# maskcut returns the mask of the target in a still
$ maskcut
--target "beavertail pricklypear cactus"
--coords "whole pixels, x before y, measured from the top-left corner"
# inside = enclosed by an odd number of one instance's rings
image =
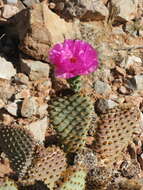
[[[20,190],[52,190],[48,188],[46,184],[45,185],[42,181],[38,181],[33,185],[25,186],[21,186]]]
[[[93,146],[96,152],[98,157],[107,164],[113,164],[122,154],[122,150],[126,148],[127,148],[128,144],[131,143],[131,142],[133,138],[133,134],[138,131],[139,133],[140,131],[140,125],[139,127],[140,121],[140,113],[139,109],[135,106],[125,104],[119,107],[110,110],[106,113],[100,115],[100,121],[99,119],[97,130],[96,128],[95,142]]]
[[[51,101],[51,105],[49,107],[49,112],[50,122],[57,132],[60,137],[60,140],[64,147],[67,152],[75,152],[84,147],[85,143],[86,136],[89,129],[89,125],[91,120],[91,114],[93,111],[93,106],[91,101],[89,97],[77,94],[75,94],[71,96],[67,96],[60,98],[55,99]]]
[[[57,183],[57,184],[54,190],[85,190],[85,180],[87,173],[87,171],[81,166],[74,166],[70,167],[63,173],[61,177]]]
[[[34,184],[36,180],[37,181],[42,181],[46,184],[49,189],[53,189],[54,183],[59,179],[61,174],[66,168],[67,167],[65,153],[58,147],[53,146],[45,149],[43,148],[39,154],[40,156],[34,160],[33,165],[33,166],[28,172],[24,179],[20,182],[27,185],[30,184]]]
[[[1,124],[0,127],[0,146],[2,150],[6,155],[9,158],[12,169],[16,172],[17,176],[20,177],[24,175],[28,167],[30,166],[35,148],[36,143],[35,142],[33,137],[29,132],[29,131],[19,127],[9,126],[5,126]]]
[[[1,186],[0,184],[0,190],[18,190],[18,188],[14,181],[13,181],[9,179],[5,179],[5,180]]]

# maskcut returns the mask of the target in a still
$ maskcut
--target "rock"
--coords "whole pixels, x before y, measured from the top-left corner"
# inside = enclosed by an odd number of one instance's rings
[[[18,0],[3,0],[8,4],[17,4]]]
[[[19,11],[18,7],[14,5],[10,4],[5,4],[3,8],[2,15],[3,18],[8,19],[13,16],[17,14]]]
[[[5,108],[10,114],[14,116],[18,116],[20,114],[19,109],[20,106],[22,101],[17,100],[17,101],[11,103],[6,106]],[[18,114],[18,112],[19,112],[19,113]]]
[[[93,75],[94,76],[93,83],[95,81],[96,82],[97,80],[104,81],[107,85],[108,81],[112,81],[112,77],[111,74],[110,69],[105,67],[101,67],[101,68],[94,72]]]
[[[13,96],[15,92],[15,88],[11,85],[10,81],[5,79],[0,79],[0,98],[4,103],[8,103],[6,102]]]
[[[41,78],[47,78],[49,77],[49,73],[50,67],[49,69],[49,64],[41,62],[42,61],[36,61],[28,59],[22,59],[21,62],[21,72],[25,73],[26,74],[30,77],[31,80],[37,80]]]
[[[91,20],[102,20],[108,17],[109,12],[108,10],[102,1],[98,0],[79,0],[78,3],[79,1],[79,6],[82,7],[86,8],[85,9],[85,13],[82,15],[81,15],[80,19],[84,21]]]
[[[41,60],[48,61],[48,54],[49,50],[55,43],[62,42],[66,39],[73,39],[77,38],[77,34],[79,34],[78,23],[68,22],[61,18],[53,12],[48,8],[48,4],[44,1],[45,2],[35,4],[33,8],[31,9],[26,9],[20,12],[13,20],[14,26],[16,25],[16,31],[18,31],[18,33],[20,40],[20,48],[24,53],[29,55],[33,57],[35,59]]]
[[[140,107],[141,112],[140,113],[140,126],[143,131],[143,114],[141,109]]]
[[[0,69],[1,67],[0,72],[0,78],[6,79],[10,80],[12,76],[14,76],[16,73],[16,71],[11,62],[8,61],[2,57],[0,57]]]
[[[111,88],[109,84],[105,82],[103,82],[99,80],[97,81],[93,84],[93,87],[96,93],[105,95],[109,93],[110,91],[111,93]]]
[[[0,109],[2,109],[5,105],[5,104],[1,98],[0,100]]]
[[[45,139],[46,130],[48,126],[48,119],[49,118],[45,117],[43,119],[35,121],[35,122],[30,123],[30,124],[25,126],[25,128],[26,128],[31,131],[31,132],[34,136],[35,140],[37,140],[39,143],[43,144],[43,142]]]
[[[100,99],[96,101],[95,106],[95,112],[98,111],[96,112],[103,113],[107,113],[105,112],[109,109],[111,109],[117,106],[118,104],[115,102],[109,99]]]
[[[138,75],[134,76],[132,79],[131,77],[131,81],[136,90],[139,91],[143,90],[143,75]]]
[[[127,93],[127,89],[123,86],[122,86],[118,89],[119,93],[124,94],[126,95]]]
[[[18,99],[16,100],[20,99],[24,99],[26,96],[27,98],[31,96],[30,91],[30,89],[26,88],[23,89],[21,89],[20,92],[16,93],[15,95],[15,99]]]
[[[18,84],[23,84],[28,85],[29,81],[28,75],[27,77],[25,74],[21,73],[17,73],[14,78],[14,82]]]
[[[75,156],[74,160],[74,164],[77,165],[82,164],[80,165],[84,165],[87,170],[89,171],[95,168],[97,164],[97,157],[95,153],[90,149],[88,148],[84,148],[83,150],[79,151],[78,152]]]
[[[133,177],[138,175],[140,172],[140,170],[138,162],[134,160],[130,161],[125,161],[121,164],[120,169],[120,171],[123,177],[129,178],[129,179]]]
[[[129,95],[134,91],[132,89],[124,86],[120,86],[122,87],[119,87],[118,92],[121,94],[125,95]]]
[[[140,33],[143,28],[142,24],[140,19],[136,19],[133,21],[127,22],[124,27],[123,27],[125,32],[135,37],[139,35],[140,35]]]
[[[49,79],[45,78],[41,78],[43,79],[40,79],[36,81],[34,81],[35,90],[36,88],[37,92],[36,93],[38,97],[41,97],[39,98],[43,97],[43,99],[49,100],[50,96],[50,92],[52,89],[52,84],[50,79],[48,78]]]
[[[41,1],[37,0],[23,0],[23,3],[28,7],[32,7],[35,3],[39,3]]]
[[[129,0],[123,1],[125,0],[112,0],[112,11],[114,8],[114,10],[116,9],[115,17],[115,21],[119,22],[123,22],[130,21],[136,17],[138,9],[138,6],[139,0],[135,0],[133,1]]]
[[[124,58],[120,65],[120,66],[125,68],[127,69],[131,68],[129,67],[135,64],[135,63],[139,63],[141,67],[142,62],[141,58],[140,58],[136,56],[132,55],[133,56],[129,56],[126,60],[126,58]]]
[[[81,19],[82,21],[97,20],[102,20],[106,18],[104,17],[108,17],[109,12],[105,5],[103,4],[105,3],[100,0],[87,0],[69,1],[64,2],[61,0],[60,1],[56,1],[55,5],[56,6],[52,8],[58,13],[60,12],[61,15],[65,17],[65,19],[69,18],[73,18],[75,17]]]
[[[32,116],[36,114],[38,105],[36,101],[35,97],[28,97],[30,98],[25,98],[22,104],[21,111],[21,116],[24,117],[30,118]]]
[[[42,117],[47,114],[47,112],[48,104],[46,103],[42,103],[44,104],[39,105],[37,109],[37,116],[38,114],[41,118]]]
[[[140,156],[139,154],[137,158],[141,168],[143,171],[143,153],[140,154]]]

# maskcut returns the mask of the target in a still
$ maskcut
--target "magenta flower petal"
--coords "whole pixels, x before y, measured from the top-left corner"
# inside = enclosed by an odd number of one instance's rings
[[[66,40],[62,43],[59,43],[54,46],[51,50],[49,54],[49,58],[51,62],[51,63],[55,65],[55,73],[56,77],[63,78],[70,78],[81,75],[85,75],[95,71],[97,69],[98,65],[98,59],[96,50],[89,44],[86,42],[79,40]]]

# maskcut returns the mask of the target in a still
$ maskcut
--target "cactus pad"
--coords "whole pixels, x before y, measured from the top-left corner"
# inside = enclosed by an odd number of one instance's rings
[[[85,181],[86,175],[87,173],[85,169],[80,166],[72,166],[74,167],[70,167],[66,170],[68,171],[65,171],[60,179],[57,183],[57,188],[56,186],[55,190],[84,190],[85,188]]]
[[[126,106],[119,107],[109,110],[109,112],[101,115],[100,120],[98,124],[97,131],[95,137],[95,142],[94,146],[95,150],[98,154],[99,157],[106,163],[110,164],[114,163],[121,155],[123,149],[124,150],[132,140],[133,133],[139,130],[139,125],[140,113],[138,108],[134,106],[130,106],[124,105]]]
[[[39,181],[34,184],[35,185],[23,186],[19,189],[21,190],[51,190],[47,187],[48,186],[43,183],[44,182]]]
[[[28,172],[25,178],[21,182],[24,184],[34,184],[36,180],[37,181],[42,181],[46,184],[48,188],[52,189],[54,185],[55,181],[57,181],[60,177],[61,173],[66,169],[67,163],[66,165],[66,160],[64,152],[58,147],[53,146],[42,150],[44,151],[40,153],[41,156],[35,159],[33,165],[33,166]]]
[[[25,173],[28,167],[30,166],[35,148],[35,142],[33,136],[26,130],[19,127],[12,127],[8,126],[0,125],[0,145],[2,150],[7,156],[9,158],[12,169],[15,171],[18,176],[19,177],[23,176]]]
[[[56,130],[61,139],[60,139],[62,143],[65,147],[65,150],[71,152],[75,152],[84,147],[85,141],[89,127],[90,121],[91,121],[91,117],[90,116],[93,110],[92,102],[91,102],[90,98],[78,94],[74,94],[74,95],[61,98],[55,99],[52,101],[49,109],[49,113],[50,121],[53,126]]]
[[[9,179],[6,179],[0,187],[0,190],[18,190],[18,189],[15,183],[13,183],[15,182]]]

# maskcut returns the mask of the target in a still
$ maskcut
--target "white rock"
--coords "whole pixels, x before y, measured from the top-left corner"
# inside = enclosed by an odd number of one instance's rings
[[[49,76],[49,65],[46,63],[40,62],[42,61],[38,61],[27,59],[22,59],[21,62],[21,72],[25,73],[25,74],[29,75],[30,79],[33,80],[38,80],[40,78],[48,78]]]
[[[24,4],[28,6],[28,7],[32,7],[35,3],[39,3],[41,1],[37,0],[24,0],[24,2],[23,0]]]
[[[134,56],[130,56],[126,59],[125,59],[121,62],[121,66],[125,68],[129,68],[131,66],[135,63],[140,63],[141,65],[142,61],[141,58],[138,57],[133,55]]]
[[[117,19],[120,20],[121,18],[121,21],[126,20],[124,21],[129,21],[135,18],[136,14],[137,14],[138,8],[139,0],[132,0],[134,1],[130,0],[112,0],[112,4],[113,4],[112,6],[117,8],[117,12],[120,12],[118,13],[117,14]]]
[[[3,18],[7,19],[17,14],[19,11],[18,7],[14,5],[9,4],[5,4],[3,8],[2,17],[5,17]]]
[[[18,0],[4,0],[7,2],[5,3],[12,4],[17,4]]]
[[[91,20],[89,19],[94,20],[100,20],[106,18],[104,17],[108,17],[109,13],[108,9],[107,8],[102,1],[98,0],[79,0],[78,2],[80,6],[81,6],[85,7],[86,11],[85,9],[85,14],[81,17],[82,19]]]
[[[26,117],[29,118],[34,115],[35,115],[37,111],[38,103],[36,102],[36,98],[34,97],[27,97],[29,98],[26,97],[23,102],[22,105],[21,109],[21,113],[22,117]]]
[[[42,104],[40,104],[37,109],[37,115],[41,116],[45,116],[43,115],[47,114],[47,112],[48,104],[44,103]]]
[[[105,113],[108,109],[111,109],[117,106],[118,104],[115,102],[109,99],[99,99],[96,103],[95,109],[97,109],[95,110],[101,113]]]
[[[143,113],[141,111],[140,113],[140,126],[143,131]]]
[[[10,114],[14,116],[18,116],[18,109],[19,105],[22,101],[17,100],[17,101],[11,103],[6,106],[5,108]]]
[[[136,90],[140,91],[143,90],[143,75],[135,75],[131,80],[131,81],[135,87],[136,89]]]
[[[2,109],[5,105],[5,104],[1,98],[0,100],[0,109]]]
[[[45,117],[43,119],[36,121],[24,127],[26,128],[31,131],[31,132],[34,136],[35,140],[42,144],[43,144],[43,142],[45,139],[46,130],[48,126],[48,119],[49,118]]]
[[[0,58],[0,78],[6,79],[10,80],[12,76],[14,76],[16,73],[16,71],[11,62],[7,61],[5,58],[1,57]]]

